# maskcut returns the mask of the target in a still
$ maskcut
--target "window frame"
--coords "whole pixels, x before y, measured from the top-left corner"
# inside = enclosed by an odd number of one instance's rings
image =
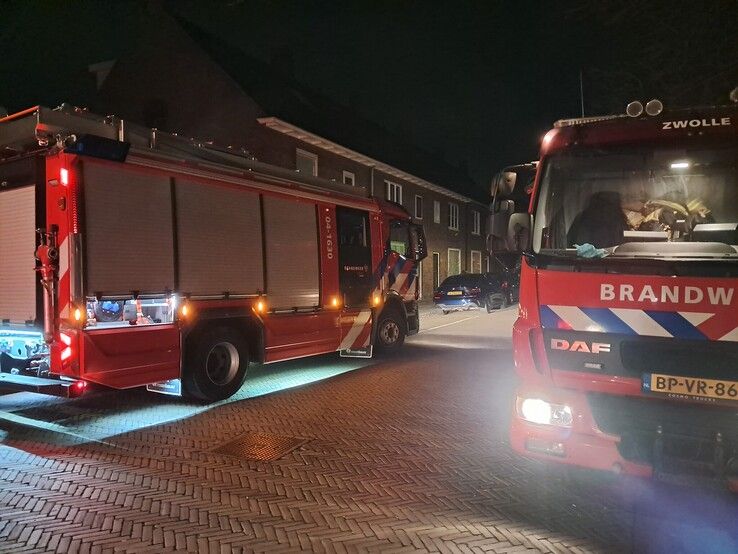
[[[318,175],[318,155],[314,153],[304,150],[300,148],[296,148],[295,161],[295,170],[300,173],[302,173],[298,167],[297,161],[300,156],[306,159],[310,159],[313,163],[313,167],[311,175],[317,177]]]
[[[463,270],[463,258],[461,254],[461,249],[457,248],[449,247],[447,250],[447,278],[453,275],[461,274]],[[451,255],[452,251],[459,254],[457,255],[459,265],[458,273],[450,273],[451,261]]]
[[[472,210],[472,235],[481,235],[481,213],[476,210]]]
[[[476,253],[478,259],[478,264],[479,274],[483,273],[482,272],[482,254],[480,250],[470,250],[470,273],[474,273],[474,258]]]
[[[448,227],[450,230],[459,231],[459,204],[450,202],[448,204],[449,208],[448,219]]]
[[[421,195],[416,194],[414,198],[415,198],[414,203],[414,215],[415,219],[423,219],[423,215],[424,201],[423,196]],[[420,214],[418,214],[418,201],[420,201]]]
[[[385,180],[385,196],[388,201],[403,205],[403,192],[403,188],[402,184],[387,180]],[[398,195],[397,193],[399,190],[399,202],[397,199]],[[391,194],[391,190],[395,192],[395,194]]]
[[[351,172],[352,171],[343,170],[342,175],[342,183],[347,186],[350,186],[354,187],[356,186],[356,182],[355,173]],[[351,182],[350,185],[346,182],[346,178],[349,177]]]

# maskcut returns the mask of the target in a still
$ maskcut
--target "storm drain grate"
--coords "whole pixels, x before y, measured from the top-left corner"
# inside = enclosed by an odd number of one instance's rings
[[[249,460],[264,461],[274,461],[284,456],[299,447],[308,442],[308,440],[294,437],[286,437],[268,434],[258,433],[249,433],[231,441],[226,443],[214,449],[213,452],[227,455]]]

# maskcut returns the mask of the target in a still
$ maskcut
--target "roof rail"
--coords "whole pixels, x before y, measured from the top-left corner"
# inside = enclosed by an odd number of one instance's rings
[[[356,196],[356,188],[342,183],[261,162],[247,152],[232,148],[223,148],[206,141],[186,137],[134,124],[113,116],[103,117],[63,103],[59,108],[51,109],[39,106],[0,119],[0,160],[52,148],[64,148],[75,142],[81,135],[90,134],[112,140],[130,143],[132,153],[157,155],[173,160],[197,163],[202,166],[217,166],[222,169],[240,172],[247,172],[318,189],[324,192],[335,192]]]

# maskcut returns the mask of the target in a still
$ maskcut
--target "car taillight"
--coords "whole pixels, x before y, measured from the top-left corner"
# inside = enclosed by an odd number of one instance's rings
[[[475,287],[471,289],[470,288],[469,293],[472,295],[476,296],[480,294],[481,290],[479,287]]]
[[[501,285],[502,290],[503,289],[507,289],[508,288],[508,284],[507,282],[503,282]]]

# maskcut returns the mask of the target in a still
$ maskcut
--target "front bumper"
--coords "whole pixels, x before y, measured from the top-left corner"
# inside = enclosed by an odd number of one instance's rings
[[[517,407],[511,421],[510,440],[514,450],[529,457],[568,465],[638,477],[652,477],[674,483],[725,488],[738,492],[738,432],[734,424],[738,410],[707,407],[702,405],[653,399],[649,397],[580,392],[560,389],[541,391],[520,389],[517,394],[522,398],[537,398],[569,406],[573,415],[570,427],[532,423],[522,417]]]
[[[510,431],[511,445],[516,452],[536,459],[586,468],[646,477],[651,476],[652,470],[650,466],[625,460],[620,454],[617,447],[619,437],[604,433],[598,429],[592,417],[585,394],[561,389],[542,391],[520,389],[518,393],[518,398],[543,398],[548,401],[571,406],[573,420],[570,427],[532,423],[524,419],[515,407],[512,416]]]

